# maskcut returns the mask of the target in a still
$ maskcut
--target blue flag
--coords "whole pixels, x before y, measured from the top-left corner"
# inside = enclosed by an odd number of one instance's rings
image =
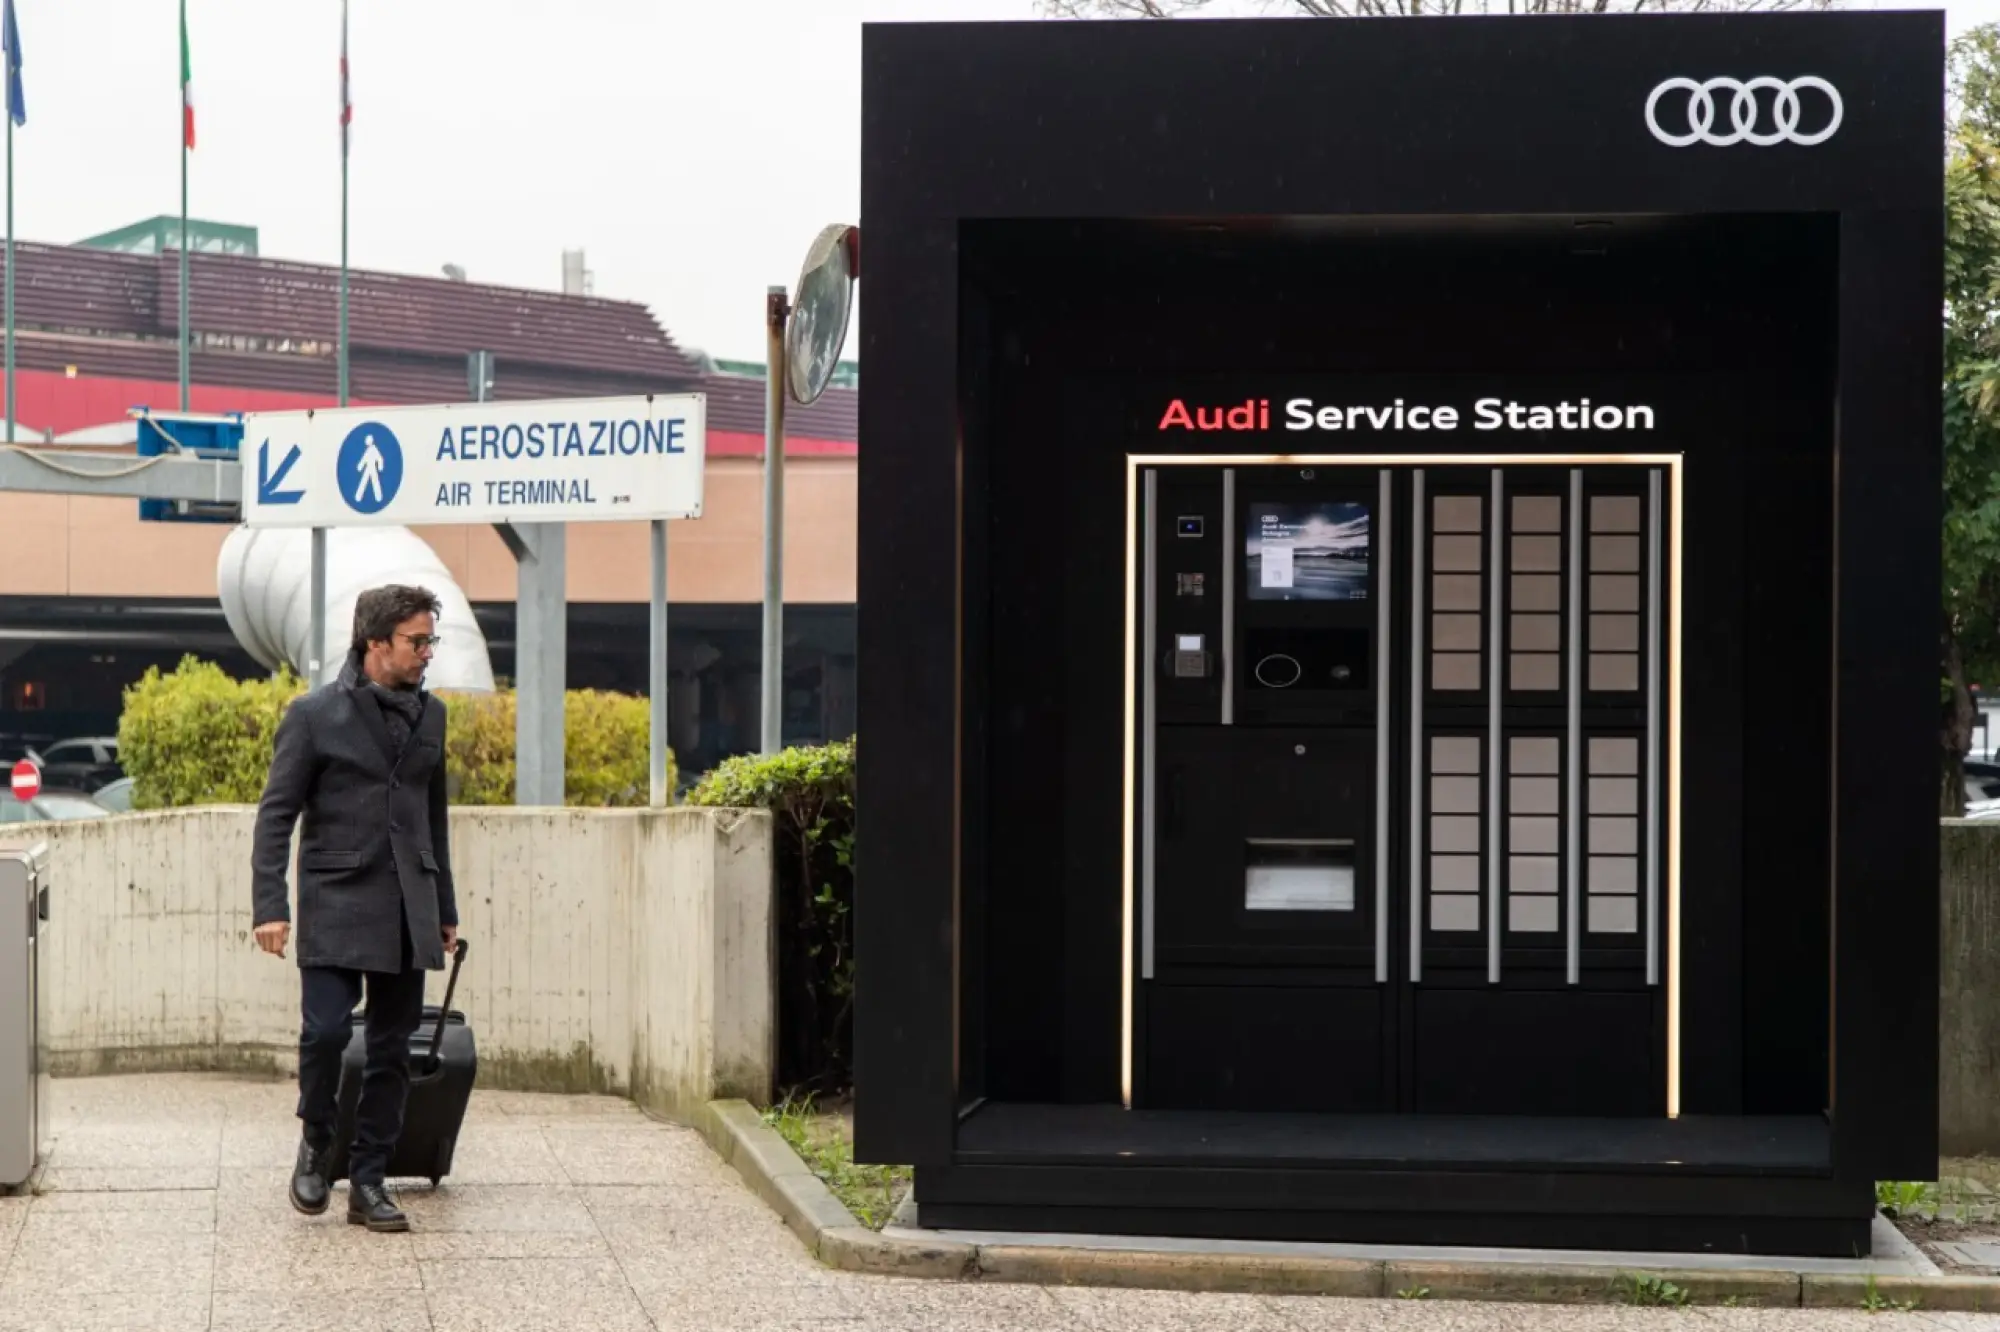
[[[0,14],[0,41],[4,43],[7,75],[7,111],[16,125],[24,125],[26,118],[24,94],[22,80],[22,58],[15,12],[14,0],[4,0],[4,14]]]

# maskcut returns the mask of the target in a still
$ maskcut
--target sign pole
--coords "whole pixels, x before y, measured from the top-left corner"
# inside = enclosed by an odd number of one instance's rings
[[[310,577],[311,619],[307,687],[312,688],[321,683],[325,663],[327,634],[326,597],[327,571],[327,528],[316,526],[311,529],[311,554]]]
[[[516,804],[561,807],[565,796],[566,600],[566,525],[560,521],[514,524],[526,556],[517,550],[516,678]]]
[[[650,803],[655,809],[670,805],[672,793],[669,788],[667,543],[668,525],[664,519],[654,519],[650,525],[652,575],[651,580],[649,690],[650,714]]]
[[[566,601],[566,525],[560,521],[498,523],[499,533],[517,562],[515,641],[516,768],[515,803],[520,806],[562,806],[565,797]],[[475,351],[468,355],[469,386],[474,403],[492,402],[495,368],[491,351]]]
[[[764,567],[762,645],[761,752],[774,755],[782,748],[783,646],[783,494],[785,391],[785,330],[789,312],[786,287],[780,285],[768,287],[766,307],[767,346],[766,421],[764,463],[763,552]]]
[[[766,311],[767,358],[764,520],[764,633],[762,655],[762,753],[775,755],[783,746],[783,555],[785,419],[787,397],[805,406],[815,402],[833,377],[848,325],[854,280],[858,277],[859,230],[844,223],[822,227],[810,247],[798,282],[796,307],[789,301],[784,286],[768,287]]]

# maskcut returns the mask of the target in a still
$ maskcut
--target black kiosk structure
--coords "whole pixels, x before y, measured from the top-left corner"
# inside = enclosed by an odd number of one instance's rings
[[[1868,1252],[1875,1180],[1935,1175],[1938,920],[1934,737],[1939,559],[1943,20],[1937,12],[874,26],[864,33],[865,363],[860,430],[857,1156],[913,1164],[919,1223],[934,1228],[1840,1255]]]

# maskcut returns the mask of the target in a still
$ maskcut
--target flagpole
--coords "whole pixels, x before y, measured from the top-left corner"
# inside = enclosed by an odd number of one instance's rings
[[[341,262],[339,300],[339,350],[338,401],[341,406],[348,405],[350,372],[349,358],[348,187],[348,165],[345,151],[343,151],[341,173]]]
[[[190,355],[188,321],[189,317],[188,212],[187,82],[186,65],[187,40],[186,27],[186,0],[180,0],[181,38],[183,57],[181,136],[182,140],[181,165],[181,205],[179,243],[179,391],[180,409],[184,412],[190,410]]]
[[[343,407],[348,404],[350,371],[349,356],[349,200],[347,58],[348,0],[342,0],[342,35],[341,58],[342,63],[341,152],[341,243],[339,298],[338,374],[338,404]]]
[[[7,77],[6,162],[5,339],[5,412],[9,443],[17,441],[19,428],[16,389],[15,249],[14,242],[14,132],[17,116],[25,117],[24,99],[18,99],[16,86],[21,63],[18,28],[12,0],[5,0],[5,60]]]
[[[190,377],[188,331],[188,245],[187,224],[188,212],[187,153],[184,139],[181,157],[181,201],[179,243],[179,298],[178,313],[179,339],[179,405],[183,412],[189,410],[189,381]]]
[[[18,436],[18,419],[16,389],[14,203],[14,119],[10,108],[6,121],[6,235],[5,280],[5,399],[8,442],[15,442]],[[10,51],[7,58],[11,64],[14,54]]]
[[[337,348],[337,382],[338,406],[347,406],[349,398],[350,370],[349,362],[348,197],[349,78],[348,63],[348,0],[342,0],[340,64],[341,248],[339,290],[339,326]],[[317,685],[322,677],[326,632],[327,530],[317,525],[310,532],[309,594],[310,598],[310,645],[307,667],[309,683]]]

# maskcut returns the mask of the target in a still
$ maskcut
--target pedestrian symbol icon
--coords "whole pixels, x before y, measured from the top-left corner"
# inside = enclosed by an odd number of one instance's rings
[[[402,448],[392,431],[378,422],[364,422],[349,432],[342,445],[336,462],[339,492],[349,507],[359,513],[372,515],[379,512],[392,502],[399,490],[403,474]]]
[[[374,493],[374,501],[378,506],[383,502],[380,479],[383,458],[372,436],[367,436],[359,466],[362,480],[357,484],[354,500],[355,505],[363,503],[366,492],[372,489]]]

